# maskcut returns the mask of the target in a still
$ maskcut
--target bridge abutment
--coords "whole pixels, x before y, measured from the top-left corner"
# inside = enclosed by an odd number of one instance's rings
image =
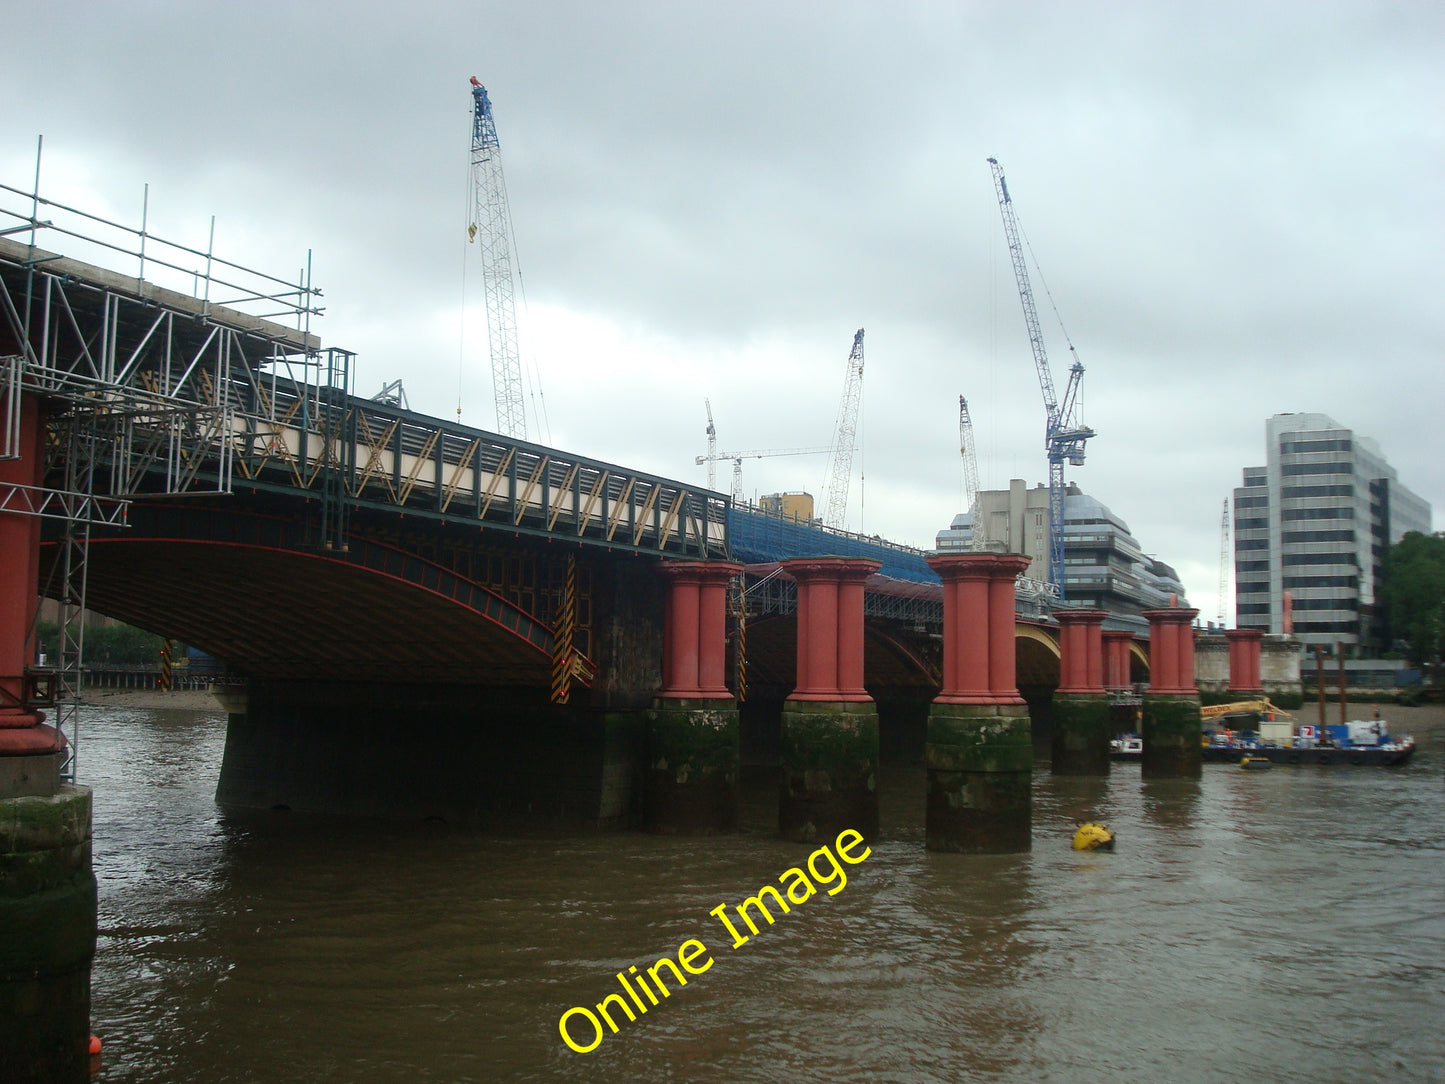
[[[806,843],[835,838],[844,829],[853,829],[870,838],[878,832],[878,712],[864,685],[864,584],[881,565],[879,561],[826,557],[784,560],[781,567],[797,582],[797,682],[782,709],[780,747],[779,829],[783,838]]]
[[[926,847],[935,851],[978,853],[1016,853],[1031,849],[1031,783],[1033,760],[1030,718],[1027,705],[1016,689],[1014,582],[1029,562],[1020,555],[972,553],[933,556],[927,561],[944,582],[943,687],[930,709],[925,759],[927,767]]]

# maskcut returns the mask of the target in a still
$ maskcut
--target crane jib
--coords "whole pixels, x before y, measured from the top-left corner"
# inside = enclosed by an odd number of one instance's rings
[[[1045,448],[1049,467],[1049,582],[1058,588],[1060,601],[1064,600],[1064,495],[1063,464],[1079,465],[1084,462],[1086,440],[1096,434],[1074,420],[1084,366],[1076,360],[1071,368],[1062,406],[1058,403],[1031,287],[1017,220],[1002,168],[996,158],[988,158],[996,186],[1001,214],[1046,412]]]

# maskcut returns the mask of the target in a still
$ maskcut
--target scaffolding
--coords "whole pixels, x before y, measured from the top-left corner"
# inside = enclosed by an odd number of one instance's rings
[[[68,749],[63,778],[76,778],[84,681],[84,622],[89,542],[93,528],[124,528],[133,499],[230,493],[235,452],[245,434],[276,428],[277,387],[296,388],[293,408],[326,429],[340,430],[335,393],[347,391],[349,354],[321,350],[309,327],[321,294],[310,282],[310,257],[295,281],[270,276],[214,255],[214,218],[205,250],[163,239],[148,230],[148,190],[137,229],[41,196],[39,152],[32,191],[0,184],[0,342],[8,352],[0,360],[0,458],[19,458],[21,398],[34,397],[44,403],[46,432],[42,485],[0,487],[0,512],[52,520],[57,551],[41,593],[61,600],[60,639],[53,664],[28,666],[22,680],[28,707],[49,709]],[[344,545],[346,515],[336,486],[325,488],[323,532]],[[62,243],[74,257],[50,251]]]

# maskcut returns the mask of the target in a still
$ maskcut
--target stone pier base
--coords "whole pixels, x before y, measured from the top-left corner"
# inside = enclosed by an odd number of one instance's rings
[[[872,701],[825,702],[791,701],[786,701],[781,720],[779,825],[782,838],[807,843],[834,839],[843,829],[853,829],[872,839],[878,831],[878,805],[877,782],[879,747],[877,710]]]
[[[550,705],[536,696],[503,689],[267,681],[252,683],[245,697],[231,696],[225,752],[217,788],[217,802],[232,807],[410,819],[433,819],[485,828],[621,829],[637,827],[646,708],[602,710],[576,705]]]
[[[1143,753],[1141,763],[1141,778],[1200,778],[1202,774],[1202,756],[1201,749],[1202,725],[1198,695],[1153,693],[1144,693],[1142,709],[1142,725]]]
[[[740,762],[740,732],[737,705],[732,699],[718,700],[658,699],[646,714],[647,723],[643,802],[645,830],[660,833],[706,835],[736,831],[738,821],[738,781]]]
[[[926,843],[927,850],[970,853],[1017,853],[1031,850],[1031,781],[1033,758],[1029,716],[1025,704],[967,705],[934,703],[930,710],[925,760],[927,768]]]
[[[1108,776],[1110,769],[1109,743],[1112,736],[1110,707],[1106,695],[1073,695],[1056,693],[1053,698],[1052,711],[1053,728],[1051,754],[1052,760],[1051,774],[1077,776]]]
[[[0,962],[0,1075],[9,1084],[84,1082],[89,1079],[90,971],[97,933],[97,892],[91,864],[91,790],[63,784],[55,795],[0,798]]]

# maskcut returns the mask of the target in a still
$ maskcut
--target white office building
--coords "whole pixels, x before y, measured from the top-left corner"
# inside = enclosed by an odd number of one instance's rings
[[[1144,610],[1170,605],[1173,598],[1181,606],[1187,605],[1184,588],[1173,568],[1144,553],[1125,522],[1106,506],[1071,483],[1066,487],[1064,503],[1064,592],[1067,605],[1102,609],[1115,615],[1136,615]],[[1024,575],[1038,581],[1047,581],[1049,557],[1049,493],[1043,483],[1029,489],[1022,479],[1013,479],[1009,489],[979,491],[973,509],[955,516],[950,527],[938,533],[935,544],[940,554],[972,550],[975,514],[981,519],[984,544],[1029,556],[1033,561]]]
[[[1266,421],[1267,465],[1244,469],[1242,486],[1234,491],[1236,626],[1278,633],[1290,631],[1303,644],[1345,645],[1350,648],[1372,643],[1385,552],[1409,531],[1430,532],[1432,511],[1428,503],[1400,483],[1376,442],[1345,428],[1323,414],[1279,414]]]

